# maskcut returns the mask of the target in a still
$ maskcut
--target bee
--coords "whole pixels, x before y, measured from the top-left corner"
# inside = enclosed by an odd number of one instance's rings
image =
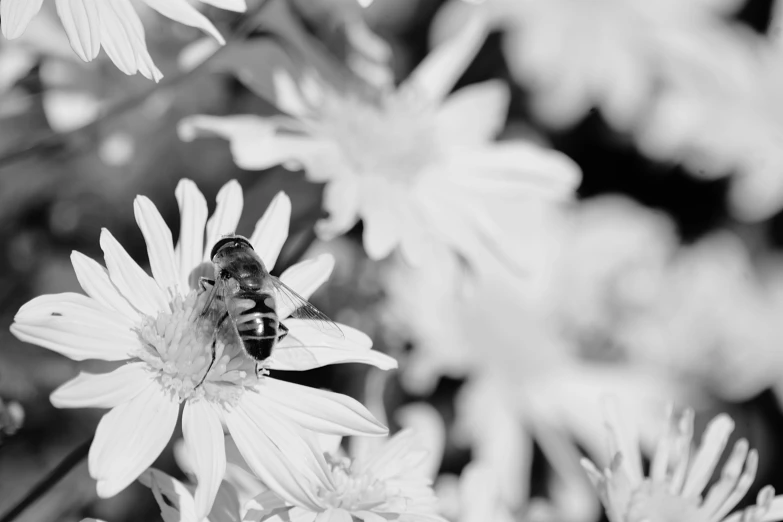
[[[201,313],[201,319],[211,318],[216,321],[211,347],[212,359],[198,387],[202,384],[215,361],[216,353],[215,346],[220,329],[226,327],[231,329],[244,351],[258,363],[262,363],[272,354],[274,347],[288,335],[289,330],[281,321],[278,315],[278,303],[291,311],[290,318],[310,319],[323,332],[333,337],[345,338],[340,328],[325,315],[276,277],[270,274],[247,238],[237,235],[227,235],[216,242],[211,251],[210,259],[214,269],[214,278],[199,277],[200,291],[209,293]],[[256,364],[256,376],[260,372]]]

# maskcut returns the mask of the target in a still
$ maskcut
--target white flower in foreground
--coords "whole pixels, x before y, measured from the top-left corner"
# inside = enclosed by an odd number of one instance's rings
[[[245,506],[244,520],[258,522],[274,522],[295,521],[299,522],[330,521],[348,522],[356,519],[366,522],[394,521],[417,522],[446,522],[437,513],[438,502],[431,487],[431,479],[423,474],[421,464],[427,457],[427,451],[418,448],[413,430],[403,430],[390,438],[374,452],[351,459],[338,452],[326,454],[327,471],[332,483],[331,487],[311,491],[315,501],[306,505],[289,506],[272,492],[263,493]]]
[[[92,61],[102,48],[121,71],[129,75],[139,72],[145,77],[159,81],[163,75],[154,64],[146,45],[144,28],[131,0],[55,0],[56,8],[74,51],[85,62]],[[147,5],[161,14],[177,22],[201,29],[224,45],[225,41],[212,23],[187,0],[143,0]],[[31,20],[41,9],[44,0],[0,0],[0,22],[3,35],[10,40],[22,35]],[[243,12],[246,8],[245,0],[201,0],[205,3],[233,11]]]
[[[387,431],[360,403],[348,397],[255,375],[255,361],[249,358],[232,337],[217,339],[215,362],[199,388],[210,361],[214,324],[195,325],[206,295],[188,287],[189,275],[204,262],[217,238],[234,232],[244,203],[238,182],[228,182],[218,193],[216,210],[208,222],[206,200],[190,180],[182,180],[175,191],[182,215],[178,245],[173,247],[171,233],[151,200],[139,195],[134,204],[136,219],[146,240],[153,277],[148,276],[105,228],[100,240],[108,270],[76,251],[71,258],[79,281],[89,297],[73,293],[46,295],[32,300],[20,309],[10,330],[21,340],[40,345],[76,360],[93,359],[128,362],[109,374],[81,374],[55,391],[50,398],[57,408],[97,407],[112,408],[99,422],[89,456],[89,470],[100,496],[109,497],[121,491],[151,465],[169,441],[177,423],[180,406],[184,403],[182,423],[185,443],[194,460],[199,487],[195,495],[198,514],[208,513],[226,467],[223,422],[252,470],[282,497],[292,502],[311,502],[313,487],[333,487],[324,469],[323,457],[312,441],[313,433],[384,435]],[[395,360],[371,350],[371,340],[362,333],[343,325],[344,340],[326,336],[306,320],[285,320],[290,332],[267,361],[268,370],[305,370],[334,363],[361,362],[387,369],[397,366]],[[291,201],[282,193],[275,198],[249,239],[269,270],[273,268],[288,233]],[[327,255],[297,264],[285,271],[280,278],[307,299],[328,276],[334,261]],[[281,320],[292,311],[279,309]]]
[[[504,126],[509,102],[509,88],[498,79],[466,87],[447,95],[485,40],[486,28],[482,17],[475,17],[458,36],[433,51],[395,91],[379,92],[376,101],[356,93],[339,92],[309,77],[297,85],[285,72],[275,76],[279,106],[292,116],[261,117],[248,115],[225,117],[195,116],[182,121],[179,134],[186,140],[201,134],[216,134],[230,140],[234,158],[239,167],[251,170],[269,168],[276,165],[303,166],[310,180],[326,183],[323,205],[330,215],[317,224],[320,238],[329,239],[350,230],[361,217],[364,227],[364,246],[371,259],[384,258],[399,245],[409,262],[421,259],[433,242],[444,243],[468,256],[477,252],[504,250],[510,241],[493,215],[495,205],[522,200],[527,197],[561,199],[570,197],[581,176],[578,167],[564,155],[523,141],[492,141]]]
[[[649,476],[644,477],[637,436],[631,424],[625,423],[613,404],[609,404],[606,420],[611,448],[611,464],[602,473],[586,458],[582,462],[606,509],[610,522],[668,522],[771,522],[783,520],[783,497],[775,497],[773,487],[767,486],[760,491],[756,505],[728,516],[729,512],[743,499],[755,478],[758,462],[758,454],[749,448],[747,440],[742,439],[737,442],[725,463],[718,481],[701,496],[722,456],[734,424],[728,415],[720,414],[707,425],[698,450],[691,451],[691,441],[693,433],[693,410],[687,410],[677,419],[673,418],[667,433],[658,441],[651,464]]]

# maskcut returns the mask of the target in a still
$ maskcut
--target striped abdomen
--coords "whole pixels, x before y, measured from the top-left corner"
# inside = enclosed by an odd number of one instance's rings
[[[255,303],[253,307],[242,312],[235,318],[236,326],[247,353],[256,360],[262,361],[270,356],[280,334],[281,326],[275,308],[275,301],[273,295],[269,293],[242,289],[233,296],[234,299],[251,300]]]

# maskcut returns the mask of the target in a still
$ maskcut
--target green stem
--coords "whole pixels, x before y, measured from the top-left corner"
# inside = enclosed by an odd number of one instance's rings
[[[11,522],[27,508],[45,494],[76,466],[88,455],[89,449],[94,437],[90,438],[77,447],[69,454],[45,477],[40,481],[18,502],[9,510],[0,517],[0,522]]]

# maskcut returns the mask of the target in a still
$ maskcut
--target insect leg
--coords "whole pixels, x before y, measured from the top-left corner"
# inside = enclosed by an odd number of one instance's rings
[[[198,285],[202,291],[206,291],[207,289],[206,284],[210,284],[208,285],[213,286],[215,285],[215,281],[214,279],[210,279],[202,276],[203,277],[199,277]]]
[[[216,357],[216,345],[218,332],[223,323],[228,317],[227,311],[216,324],[215,328],[213,332],[213,336],[211,344],[211,360],[201,380],[194,388],[195,389],[202,385],[205,380],[215,361]]]

